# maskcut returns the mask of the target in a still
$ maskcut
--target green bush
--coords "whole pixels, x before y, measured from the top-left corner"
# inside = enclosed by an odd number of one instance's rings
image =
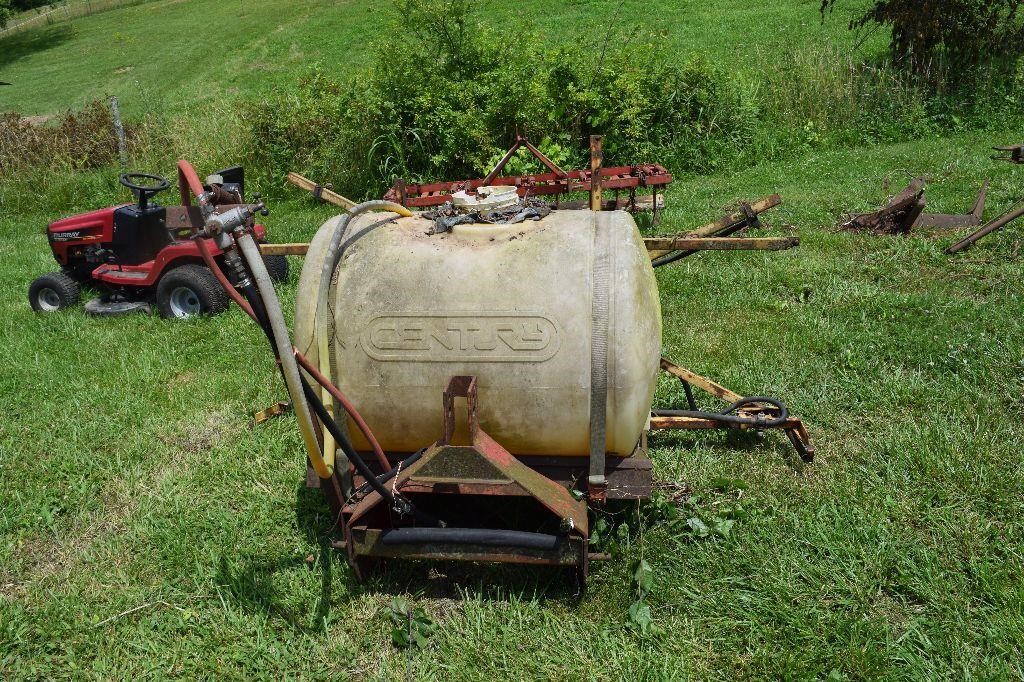
[[[979,69],[997,67],[1012,70],[1018,57],[1024,54],[1024,19],[1021,15],[1022,0],[874,0],[871,7],[853,18],[848,26],[857,31],[881,25],[891,31],[890,50],[893,60],[927,82],[942,89],[949,84],[956,86],[960,81],[974,76]],[[820,10],[823,16],[835,6],[837,0],[821,0]]]
[[[412,181],[468,178],[486,173],[515,138],[517,130],[540,145],[556,162],[570,166],[584,164],[589,134],[604,134],[606,164],[661,161],[677,171],[710,172],[753,138],[758,113],[727,76],[703,58],[674,65],[654,43],[610,43],[599,59],[579,48],[547,48],[537,37],[517,34],[513,42],[474,22],[465,0],[413,1],[401,4],[402,28],[383,38],[368,71],[347,83],[336,82],[318,69],[296,87],[279,91],[267,99],[250,104],[251,135],[259,156],[280,174],[292,169],[329,179],[351,196],[378,195],[398,177]],[[513,172],[536,169],[519,158],[508,170]]]

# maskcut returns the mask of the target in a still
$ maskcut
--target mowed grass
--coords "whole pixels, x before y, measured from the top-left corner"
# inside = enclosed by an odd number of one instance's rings
[[[165,113],[224,100],[225,96],[259,94],[308,72],[314,63],[337,77],[349,76],[370,62],[371,44],[396,17],[385,5],[364,0],[268,0],[242,3],[213,0],[158,0],[24,31],[0,41],[0,79],[13,84],[0,89],[0,111],[15,110],[27,115],[52,115],[110,95],[117,95],[126,114]],[[725,0],[711,4],[689,0],[656,6],[642,0],[590,1],[531,0],[520,3],[480,3],[479,14],[512,42],[517,31],[537,33],[550,41],[592,44],[596,56],[606,41],[648,40],[651,35],[662,34],[666,51],[683,59],[702,53],[725,67],[749,74],[770,67],[779,53],[791,51],[794,45],[818,45],[826,41],[851,46],[855,39],[846,29],[846,17],[863,2],[859,0],[837,11],[829,21],[821,23],[816,4],[805,0],[753,4],[742,0]],[[868,50],[880,43],[872,39]]]
[[[241,312],[181,324],[148,317],[91,319],[79,307],[54,315],[33,315],[24,296],[32,278],[55,267],[42,230],[55,218],[128,199],[113,170],[54,174],[30,189],[9,180],[0,185],[0,338],[6,361],[0,380],[0,679],[333,677],[341,679],[1018,678],[1024,676],[1024,524],[1020,446],[1024,439],[1024,323],[1020,298],[1022,226],[1013,225],[957,257],[941,253],[954,236],[875,237],[835,231],[840,212],[871,209],[917,174],[930,174],[928,211],[966,212],[984,178],[993,178],[986,218],[1011,208],[1024,194],[1021,168],[988,160],[988,146],[1018,140],[1019,130],[996,130],[894,145],[810,151],[787,160],[673,183],[662,232],[702,225],[736,202],[779,191],[786,203],[766,215],[772,234],[799,233],[801,248],[783,253],[705,253],[659,270],[667,356],[742,393],[777,395],[806,421],[819,451],[815,464],[801,465],[782,435],[736,437],[723,433],[654,435],[651,442],[659,484],[692,495],[684,512],[708,519],[739,499],[747,513],[727,537],[695,541],[677,526],[630,523],[630,532],[609,546],[614,559],[593,566],[589,593],[577,602],[563,574],[552,570],[455,565],[398,564],[360,585],[330,544],[332,519],[318,492],[304,489],[302,447],[292,416],[252,427],[251,413],[286,396],[263,338]],[[195,108],[216,116],[236,98],[289,82],[315,61],[343,74],[367,63],[366,46],[387,14],[369,2],[154,2],[38,29],[0,42],[0,108],[47,115],[114,93],[130,116]],[[599,45],[611,23],[660,30],[681,60],[700,52],[753,79],[781,52],[831,42],[849,48],[843,15],[820,25],[816,2],[562,2],[531,0],[483,7],[491,23]],[[272,207],[267,224],[275,241],[305,241],[333,211],[293,189],[256,183]],[[391,645],[389,603],[398,594],[423,607],[439,624],[426,649],[408,654]],[[642,557],[654,570],[654,588],[648,598],[659,633],[642,635],[629,625],[632,565]],[[173,153],[203,150],[201,172],[226,159],[202,138]],[[666,378],[658,388],[657,405],[683,407],[680,385]],[[280,292],[290,310],[301,260],[293,259],[293,278]],[[170,167],[141,169],[174,177]]]
[[[0,338],[8,359],[0,382],[6,413],[0,424],[0,670],[7,679],[65,677],[316,677],[394,679],[649,679],[765,677],[1020,678],[1024,619],[1020,443],[1024,442],[1024,363],[1021,306],[1021,227],[1011,227],[952,259],[941,252],[949,236],[875,237],[834,231],[837,213],[874,206],[914,174],[930,173],[929,209],[965,211],[984,177],[993,177],[987,216],[1010,208],[1024,189],[1018,168],[988,161],[986,146],[1014,136],[1005,131],[854,150],[809,153],[788,163],[675,182],[669,193],[664,231],[699,225],[733,201],[779,191],[786,203],[769,214],[773,233],[796,231],[801,248],[784,253],[706,253],[659,271],[668,356],[743,393],[778,395],[806,420],[819,450],[815,464],[800,465],[780,434],[734,439],[723,433],[655,435],[651,445],[659,482],[692,491],[692,513],[710,516],[741,493],[720,491],[720,478],[743,482],[741,501],[749,515],[735,524],[730,537],[694,541],[665,525],[636,527],[593,572],[587,597],[574,601],[564,574],[549,570],[399,563],[360,586],[330,543],[331,518],[318,493],[304,489],[300,439],[290,416],[253,428],[250,414],[285,395],[263,340],[239,311],[187,324],[150,318],[90,319],[78,308],[54,315],[33,315],[23,296],[30,279],[52,267],[42,230],[50,212],[0,217],[0,266],[8,283],[0,303]],[[283,188],[262,187],[275,199],[267,224],[278,241],[307,239],[331,209]],[[439,623],[427,649],[407,654],[391,645],[389,604],[394,595],[407,595]],[[656,584],[649,600],[660,634],[641,636],[628,623],[631,564],[642,556],[652,565]],[[105,202],[118,196],[114,179],[95,174],[82,178]],[[679,386],[666,379],[659,389],[658,404],[682,406]],[[282,293],[291,306],[295,276]]]

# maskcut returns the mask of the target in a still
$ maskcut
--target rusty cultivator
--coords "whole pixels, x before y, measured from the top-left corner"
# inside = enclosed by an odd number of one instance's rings
[[[663,166],[655,164],[603,167],[600,136],[593,136],[591,143],[592,163],[589,169],[564,171],[525,138],[517,135],[516,141],[497,164],[484,178],[467,180],[418,184],[398,180],[385,195],[385,199],[397,202],[407,207],[424,208],[439,206],[449,201],[452,194],[461,191],[474,191],[487,186],[514,186],[520,197],[548,197],[552,207],[558,209],[591,208],[596,193],[597,210],[651,211],[656,221],[659,209],[663,206],[663,195],[659,197],[659,191],[672,182],[672,176]],[[548,169],[547,173],[528,175],[499,177],[500,173],[520,148],[525,148]],[[565,201],[564,195],[586,191],[591,194],[591,201]],[[650,190],[649,196],[638,195],[638,190]],[[602,191],[611,191],[613,197],[603,198]]]

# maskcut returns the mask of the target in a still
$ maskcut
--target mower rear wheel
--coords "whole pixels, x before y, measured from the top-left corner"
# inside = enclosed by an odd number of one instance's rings
[[[51,272],[36,278],[30,285],[28,294],[30,305],[35,312],[51,312],[63,309],[73,305],[78,302],[80,295],[79,283],[63,272]]]
[[[287,257],[283,255],[265,255],[263,258],[265,266],[271,279],[276,283],[286,282],[288,280],[289,268]]]
[[[229,302],[228,296],[210,270],[203,265],[187,264],[172,269],[160,279],[157,287],[156,298],[157,305],[162,317],[183,319],[201,315],[213,315],[221,313],[227,309]]]

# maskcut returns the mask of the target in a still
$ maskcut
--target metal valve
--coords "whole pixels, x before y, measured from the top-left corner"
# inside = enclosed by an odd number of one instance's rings
[[[248,206],[253,215],[258,214],[262,216],[269,216],[269,210],[261,198],[261,193],[253,193],[253,199],[257,202]]]

